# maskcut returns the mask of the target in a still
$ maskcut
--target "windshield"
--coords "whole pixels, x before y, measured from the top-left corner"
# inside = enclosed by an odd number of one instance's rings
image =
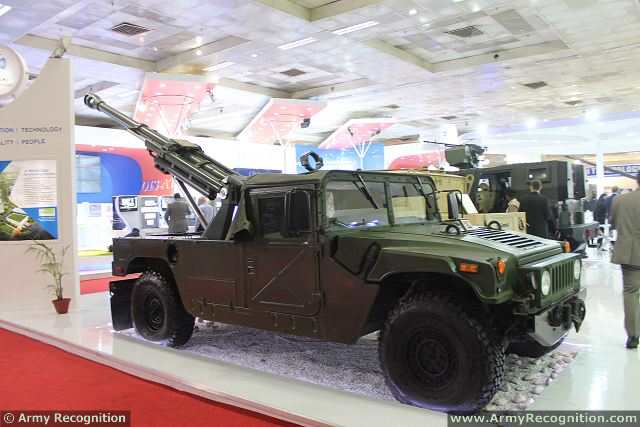
[[[422,223],[435,219],[437,215],[434,189],[429,180],[416,177],[399,176],[397,180],[387,181],[364,174],[354,174],[353,180],[337,180],[328,182],[326,189],[326,214],[329,226],[333,228],[345,227],[349,228],[364,227],[373,227],[387,225]],[[389,210],[389,201],[392,206]]]

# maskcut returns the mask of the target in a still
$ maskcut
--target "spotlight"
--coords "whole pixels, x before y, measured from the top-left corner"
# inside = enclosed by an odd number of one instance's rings
[[[528,129],[532,129],[536,127],[537,125],[537,120],[534,118],[530,118],[525,122],[526,126]]]

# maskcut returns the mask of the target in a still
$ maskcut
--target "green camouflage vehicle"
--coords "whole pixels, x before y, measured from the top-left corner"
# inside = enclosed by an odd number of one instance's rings
[[[318,170],[299,175],[265,174],[244,178],[205,155],[199,147],[186,141],[169,139],[119,113],[94,95],[87,95],[86,105],[104,112],[144,140],[159,168],[208,196],[225,195],[223,206],[210,225],[206,223],[193,205],[206,230],[201,234],[114,239],[113,275],[143,273],[139,279],[114,281],[111,285],[113,326],[116,330],[134,327],[145,338],[171,346],[184,345],[191,336],[196,318],[351,344],[367,334],[379,331],[379,359],[390,390],[399,401],[426,408],[452,412],[472,412],[481,409],[492,399],[503,379],[505,352],[537,357],[558,346],[573,326],[578,330],[585,316],[584,293],[580,286],[581,261],[578,255],[563,252],[560,243],[486,228],[469,227],[457,219],[458,197],[454,192],[449,195],[449,219],[441,219],[436,202],[437,190],[431,178],[414,174]]]

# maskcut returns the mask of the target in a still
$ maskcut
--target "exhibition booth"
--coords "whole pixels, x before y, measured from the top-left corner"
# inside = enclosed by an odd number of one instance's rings
[[[114,128],[75,125],[71,60],[54,54],[27,89],[22,88],[0,111],[0,326],[138,377],[212,400],[301,425],[385,426],[390,425],[447,425],[447,412],[506,411],[578,409],[627,409],[635,387],[615,366],[634,362],[624,353],[606,350],[621,337],[608,333],[606,324],[621,322],[621,314],[603,307],[617,302],[602,278],[620,275],[593,243],[600,228],[581,201],[593,192],[616,186],[633,188],[625,174],[636,173],[639,165],[592,140],[574,147],[553,145],[554,123],[535,129],[537,140],[549,139],[546,149],[524,149],[525,131],[511,130],[466,141],[444,126],[436,142],[422,135],[391,145],[385,133],[395,125],[389,118],[353,118],[327,133],[320,145],[288,140],[291,127],[304,128],[327,104],[316,100],[269,99],[236,139],[185,135],[181,127],[184,117],[137,103],[132,115],[118,109],[88,90],[84,104],[115,122]],[[540,180],[557,209],[562,243],[525,234],[527,222],[522,212],[508,212],[500,192],[526,193],[529,182]],[[189,202],[186,233],[170,233],[166,217],[176,192]],[[201,100],[212,87],[182,77],[174,90],[200,90],[192,98]],[[151,94],[173,81],[150,72],[141,91]],[[478,321],[469,301],[481,301],[495,325]],[[207,222],[195,200],[204,194],[217,215]],[[461,337],[448,347],[437,340],[448,334]],[[585,323],[585,302],[597,320]],[[621,168],[604,170],[603,159]],[[528,286],[522,294],[516,288],[523,279]],[[460,379],[452,387],[447,375]],[[58,313],[51,308],[51,289]],[[427,291],[421,287],[439,282]]]

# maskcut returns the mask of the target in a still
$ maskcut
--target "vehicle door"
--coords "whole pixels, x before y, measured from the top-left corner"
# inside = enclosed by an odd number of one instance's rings
[[[317,207],[315,199],[315,191],[312,187],[302,188],[289,188],[251,190],[249,194],[250,211],[255,227],[255,240],[246,243],[245,254],[248,304],[250,309],[302,315],[314,315],[319,312],[321,305],[321,295],[319,287],[319,247],[316,230]],[[298,215],[297,221],[308,221],[308,231],[292,234],[287,231],[287,205],[291,194],[305,192],[309,202],[307,219]]]

